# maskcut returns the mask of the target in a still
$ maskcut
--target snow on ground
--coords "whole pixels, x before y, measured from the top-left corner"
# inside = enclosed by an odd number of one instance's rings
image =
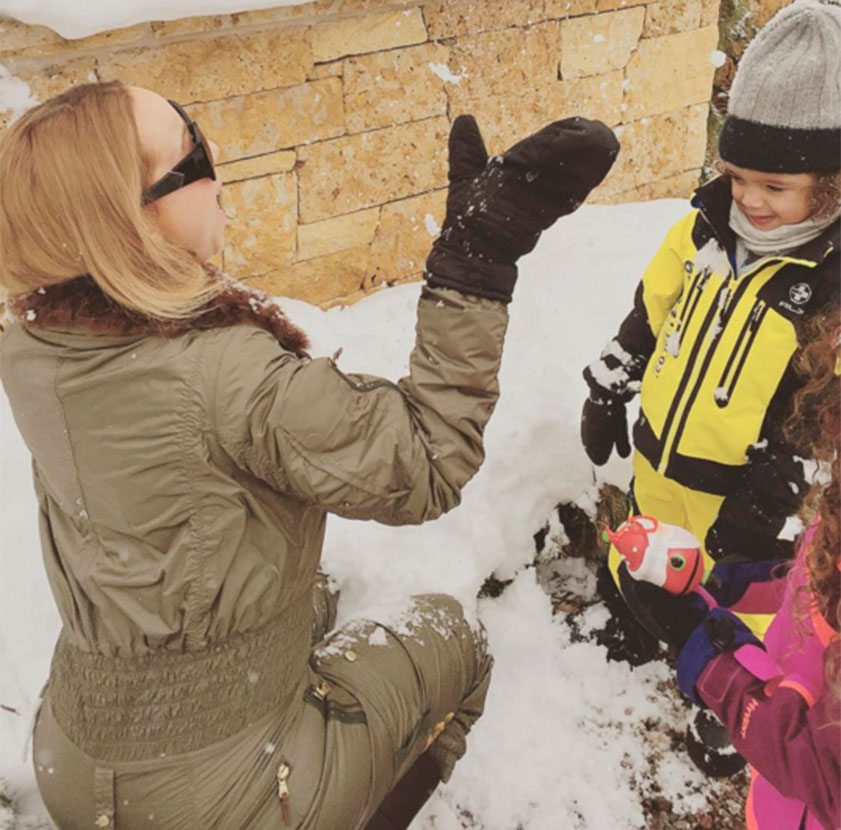
[[[615,458],[596,474],[579,441],[579,412],[586,390],[580,370],[598,354],[631,305],[635,284],[669,226],[687,209],[683,201],[667,200],[619,206],[586,206],[545,233],[537,249],[522,262],[501,372],[501,400],[486,432],[487,462],[466,489],[461,507],[426,526],[396,528],[330,517],[323,561],[341,590],[340,622],[355,616],[381,617],[412,592],[445,591],[457,595],[486,625],[496,665],[484,716],[471,735],[469,752],[413,825],[416,830],[458,830],[465,826],[492,830],[578,828],[621,830],[645,826],[640,796],[662,794],[684,813],[700,809],[716,790],[695,771],[684,754],[670,750],[670,730],[681,730],[684,708],[668,684],[671,672],[661,661],[633,671],[626,664],[606,663],[604,648],[576,637],[562,615],[553,617],[550,600],[535,580],[533,536],[558,502],[572,500],[592,507],[597,485],[604,480],[626,486],[629,462]],[[30,490],[28,457],[13,425],[5,398],[0,395],[0,663],[0,730],[0,773],[17,797],[23,825],[33,825],[43,813],[24,751],[30,719],[47,671],[58,622],[38,554],[35,499]],[[350,307],[323,311],[300,301],[282,300],[288,315],[310,333],[314,354],[331,354],[341,347],[340,368],[397,378],[407,369],[419,284],[388,288]],[[581,594],[593,596],[594,579],[581,559],[556,564],[558,575]],[[490,573],[515,580],[499,598],[475,601],[477,591]],[[584,612],[581,628],[591,630],[604,622],[606,610],[598,603]]]
[[[40,102],[32,93],[28,83],[12,75],[4,65],[0,64],[0,113],[9,113],[11,117],[11,123],[21,116],[25,111]],[[2,37],[2,22],[0,22],[0,40]]]

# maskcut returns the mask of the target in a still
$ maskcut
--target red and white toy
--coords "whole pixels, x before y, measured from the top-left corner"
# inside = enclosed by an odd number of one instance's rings
[[[684,595],[701,586],[705,578],[705,568],[700,543],[694,535],[682,527],[663,523],[650,516],[638,515],[627,519],[615,532],[605,528],[604,537],[611,542],[626,562],[630,573],[634,578],[655,584],[676,595]]]

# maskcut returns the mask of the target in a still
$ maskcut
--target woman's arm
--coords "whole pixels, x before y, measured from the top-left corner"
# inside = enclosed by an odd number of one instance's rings
[[[533,249],[541,233],[559,217],[576,209],[610,169],[619,147],[613,133],[602,123],[579,118],[558,120],[517,144],[503,155],[489,158],[473,117],[458,116],[450,133],[450,183],[445,221],[427,261],[426,280],[418,306],[416,337],[408,376],[395,384],[382,379],[342,374],[330,360],[300,360],[284,352],[265,335],[254,331],[241,346],[222,351],[212,404],[221,443],[234,460],[277,489],[338,514],[393,524],[415,523],[436,517],[459,503],[461,489],[475,473],[484,458],[482,434],[499,395],[497,376],[518,258]]]
[[[235,462],[276,489],[347,517],[374,519],[389,524],[417,523],[436,517],[459,503],[462,486],[473,476],[484,458],[482,434],[498,397],[497,376],[508,316],[506,304],[449,290],[424,288],[418,306],[417,336],[408,375],[396,384],[381,378],[343,374],[330,359],[300,359],[280,348],[269,334],[257,329],[240,328],[226,338],[229,342],[214,349],[217,371],[213,407],[217,437]]]

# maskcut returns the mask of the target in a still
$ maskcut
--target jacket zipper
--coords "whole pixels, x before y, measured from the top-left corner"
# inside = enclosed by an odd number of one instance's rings
[[[758,299],[753,308],[746,318],[740,331],[723,371],[718,383],[718,388],[723,389],[725,386],[734,362],[739,354],[745,337],[752,321],[756,313],[757,307],[760,302]]]
[[[288,779],[292,768],[287,763],[283,762],[279,766],[277,774],[278,792],[281,808],[282,818],[285,825],[290,826],[292,822],[290,799],[290,793],[288,785]]]
[[[749,271],[742,276],[734,292],[732,270],[728,273],[706,315],[695,338],[692,349],[670,408],[661,435],[661,452],[657,472],[664,475],[670,459],[686,420],[687,414],[705,374],[720,336],[727,324],[752,278],[764,268],[777,262],[764,260],[760,263],[754,271]],[[681,409],[681,404],[710,327],[717,318],[718,325],[711,338],[696,383],[687,399],[680,416],[677,428],[669,435]]]
[[[680,329],[689,324],[699,299],[710,273],[708,270],[704,269],[697,273],[690,286],[686,301],[680,315],[678,323],[678,328]],[[687,317],[687,311],[691,305],[691,310]]]
[[[673,434],[667,451],[664,442],[664,450],[658,472],[665,473],[671,456],[675,454],[690,412],[708,370],[721,336],[753,277],[769,266],[778,262],[774,260],[773,262],[764,262],[753,271],[747,273],[742,276],[740,283],[721,309],[721,313],[718,330],[713,334],[694,384],[683,407],[679,420]],[[683,377],[687,378],[691,373],[693,366],[688,364]],[[718,304],[711,305],[711,310],[718,310]],[[693,352],[693,357],[697,357],[697,352]]]
[[[666,418],[661,435],[661,453],[657,469],[660,474],[664,473],[668,457],[669,435],[692,371],[708,330],[718,310],[717,297],[716,301],[712,303],[700,327],[695,339],[683,373]]]
[[[746,361],[747,356],[750,351],[760,325],[767,311],[768,305],[763,301],[758,299],[742,328],[719,381],[715,402],[720,408],[724,408],[729,402],[735,389],[736,384]],[[731,377],[730,372],[733,365],[736,361],[736,367]],[[723,390],[723,394],[719,397],[718,390]],[[730,383],[726,382],[730,376]]]
[[[704,287],[710,275],[710,271],[700,271],[692,281],[674,331],[670,336],[670,342],[666,349],[672,357],[678,357],[680,350],[684,331],[689,329],[690,324],[700,300]]]

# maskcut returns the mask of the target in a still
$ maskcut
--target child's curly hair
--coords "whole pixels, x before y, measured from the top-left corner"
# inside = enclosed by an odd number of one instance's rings
[[[839,455],[841,436],[841,404],[839,370],[841,366],[841,328],[838,308],[834,307],[817,316],[809,326],[808,343],[800,352],[796,360],[797,370],[808,380],[795,396],[793,410],[785,425],[787,435],[799,444],[811,447],[811,455],[829,474],[818,477],[807,495],[802,511],[804,518],[818,514],[820,521],[805,556],[808,573],[808,589],[816,603],[819,611],[836,632],[841,631],[841,536],[839,532],[841,505],[841,459]],[[826,668],[826,684],[836,698],[841,697],[841,640],[836,636],[829,647]]]
[[[811,208],[810,217],[817,220],[826,219],[834,215],[841,206],[841,170],[814,171],[816,181],[811,193]],[[713,164],[713,169],[729,184],[730,176],[725,162],[719,158]]]
[[[811,216],[816,219],[823,219],[831,217],[841,206],[841,170],[833,171],[820,171],[816,173],[816,182],[811,195],[813,210]]]

